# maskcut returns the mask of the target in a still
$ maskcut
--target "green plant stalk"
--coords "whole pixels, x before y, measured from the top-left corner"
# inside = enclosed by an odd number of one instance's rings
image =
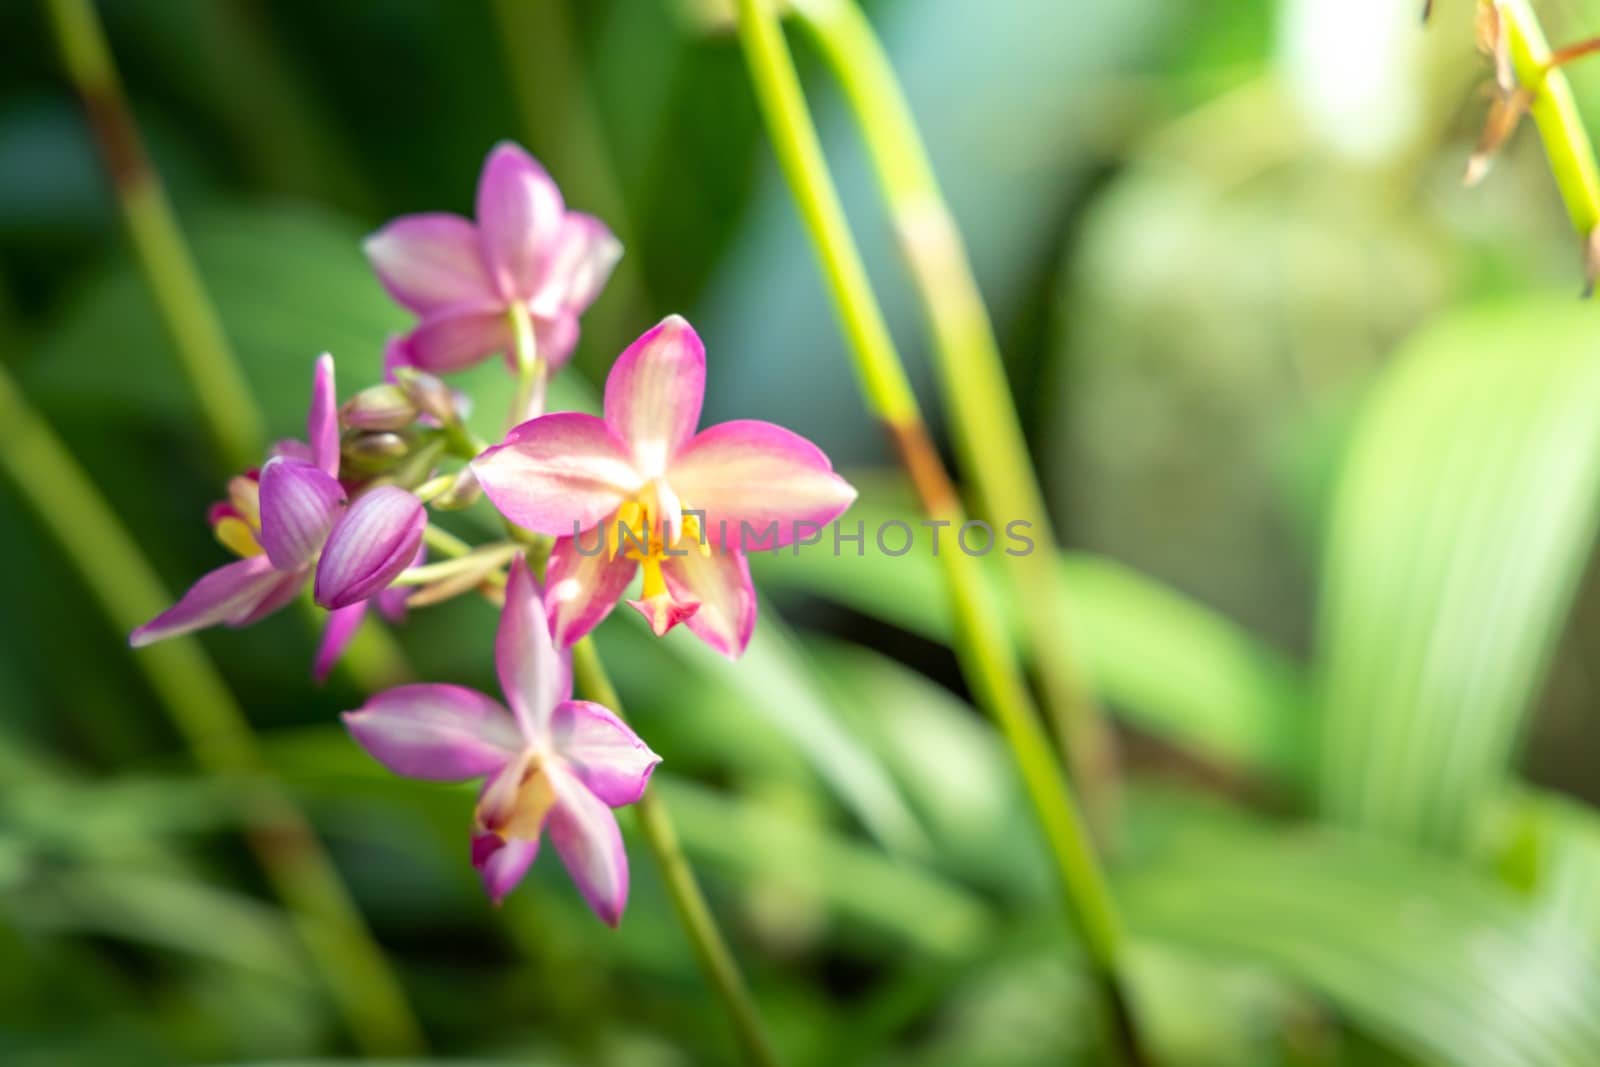
[[[676,913],[694,951],[701,970],[723,1004],[749,1062],[766,1067],[775,1067],[780,1061],[735,958],[721,932],[682,848],[667,810],[655,789],[648,789],[634,806],[638,825],[657,864]],[[625,718],[620,698],[606,673],[591,638],[583,638],[573,649],[573,674],[580,693]]]
[[[801,26],[809,32],[843,90],[865,141],[903,255],[910,268],[934,344],[945,403],[951,412],[961,464],[976,486],[979,514],[998,526],[1022,519],[1040,540],[1045,550],[1004,557],[1005,570],[1021,615],[1023,637],[1036,672],[1044,708],[1088,809],[1096,816],[1109,815],[1115,770],[1112,742],[1074,654],[1070,621],[1060,595],[1050,595],[1062,585],[1056,566],[1055,537],[1008,384],[1002,356],[958,228],[945,201],[898,79],[869,22],[853,0],[790,0]]]
[[[309,824],[280,788],[261,788],[246,837],[327,983],[355,1039],[370,1053],[403,1055],[420,1051],[425,1043],[398,982]],[[0,463],[74,563],[111,622],[124,634],[157,614],[171,602],[120,520],[48,425],[31,409],[4,370],[0,372]],[[244,715],[216,669],[193,638],[178,638],[151,645],[135,658],[204,771],[220,777],[265,778],[265,763]]]
[[[816,249],[851,346],[865,398],[890,435],[929,516],[959,526],[965,519],[958,497],[930,439],[847,224],[777,18],[761,0],[738,0],[739,34],[769,136]],[[1126,1063],[1143,1063],[1144,1058],[1121,973],[1122,928],[1083,817],[1049,741],[1005,636],[1006,626],[973,558],[954,552],[940,554],[957,624],[956,652],[978,703],[994,717],[1011,750],[1062,880],[1066,911],[1080,932],[1112,1018],[1114,1044]]]
[[[92,0],[46,0],[68,76],[82,102],[101,152],[139,264],[171,332],[181,366],[195,393],[206,424],[229,468],[241,469],[257,461],[265,438],[264,424],[225,335],[219,317],[206,294],[158,175],[151,167],[127,103]]]
[[[228,342],[218,314],[205,289],[159,177],[150,164],[131,113],[92,0],[46,0],[68,76],[81,99],[100,149],[137,261],[172,338],[181,369],[194,391],[204,423],[229,471],[257,465],[266,439],[263,418]],[[371,625],[362,627],[343,656],[343,665],[368,689],[382,689],[411,675],[396,646],[384,631]]]
[[[637,822],[657,864],[676,913],[703,972],[724,1007],[749,1062],[760,1067],[775,1067],[780,1061],[756,1005],[734,957],[715,920],[679,842],[668,813],[653,789],[647,789],[635,806]],[[608,676],[591,639],[585,638],[572,649],[574,678],[580,692],[625,718],[620,698]],[[471,545],[431,525],[424,530],[430,548],[448,556],[462,556],[474,550]],[[519,368],[537,363],[531,330],[516,329],[516,362]],[[547,559],[547,539],[539,538],[540,544],[529,547],[530,565],[535,565],[535,553]],[[535,574],[542,573],[543,563],[534,566]]]
[[[546,362],[538,353],[529,311],[522,302],[513,303],[508,313],[513,333],[516,362],[516,385],[506,427],[507,431],[527,420],[543,413],[547,385]]]
[[[1551,52],[1541,26],[1526,0],[1495,0],[1507,40],[1512,68],[1520,85],[1534,93],[1529,106],[1545,148],[1549,165],[1575,230],[1588,237],[1600,221],[1600,169],[1565,72],[1550,67]]]

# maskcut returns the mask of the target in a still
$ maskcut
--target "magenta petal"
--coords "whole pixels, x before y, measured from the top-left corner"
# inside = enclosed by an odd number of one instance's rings
[[[616,807],[636,802],[643,793],[653,770],[661,759],[624,723],[610,710],[597,703],[569,700],[557,706],[551,718],[552,744],[584,786],[606,805]]]
[[[340,437],[333,360],[330,354],[324,352],[317,361],[314,374],[312,395],[308,413],[307,432],[312,461],[315,465],[330,476],[337,476],[340,468]]]
[[[507,300],[531,298],[540,275],[541,261],[556,234],[566,211],[559,190],[543,168],[519,146],[505,141],[494,148],[486,160],[479,181],[476,204],[478,230],[485,262],[501,296]]]
[[[257,616],[257,610],[279,598],[286,579],[298,586],[301,578],[278,571],[266,556],[253,556],[226,565],[208,573],[198,580],[175,605],[131,633],[129,642],[132,647],[142,647],[156,641],[216,625],[241,625]]]
[[[700,606],[683,624],[717,651],[732,659],[742,655],[753,631],[757,609],[757,603],[745,556],[736,550],[718,549],[707,556],[695,551],[666,559],[662,565],[662,574],[674,598],[682,601],[697,600]]]
[[[384,619],[391,623],[403,622],[407,614],[409,597],[416,591],[414,587],[391,586],[377,594],[373,600]],[[426,545],[421,543],[409,564],[408,568],[424,565],[427,559]]]
[[[373,695],[361,709],[343,714],[344,722],[357,742],[384,766],[401,776],[433,781],[461,781],[496,774],[521,751],[522,740],[510,714],[494,700],[469,688],[440,684],[417,684],[398,687]]]
[[[281,570],[294,570],[308,565],[322,548],[346,501],[346,494],[338,481],[320,468],[297,460],[279,457],[269,460],[260,475],[261,544],[274,565]]]
[[[588,529],[613,513],[641,484],[624,446],[603,420],[582,413],[564,412],[537,417],[514,428],[502,444],[489,449],[471,463],[472,469],[485,493],[501,513],[525,529],[555,537],[571,536],[576,530]]]
[[[435,373],[451,372],[472,366],[497,352],[508,351],[514,342],[507,312],[504,305],[468,302],[449,306],[429,313],[405,340],[406,353],[411,365]]]
[[[702,527],[709,541],[760,550],[780,547],[833,521],[849,507],[857,491],[834,472],[825,454],[807,439],[768,422],[740,420],[715,425],[695,436],[673,461],[667,478],[687,509],[702,512]]]
[[[528,739],[541,742],[548,736],[550,715],[557,704],[569,698],[572,690],[569,659],[558,651],[551,638],[545,608],[534,580],[524,560],[519,556],[512,562],[495,644],[496,667],[505,697]]]
[[[398,380],[395,373],[399,368],[415,366],[414,358],[411,348],[409,335],[391,335],[385,342],[382,358],[383,380],[394,384]]]
[[[627,900],[629,884],[629,871],[620,831],[611,809],[568,770],[553,762],[546,769],[557,798],[545,825],[550,839],[586,902],[601,920],[614,927],[619,923]]]
[[[317,568],[314,589],[317,603],[330,609],[344,607],[378,593],[409,565],[418,550],[427,520],[425,508],[411,493],[391,485],[372,489],[356,499],[330,532]]]
[[[562,220],[541,268],[543,272],[537,293],[529,303],[535,315],[551,315],[561,312],[580,314],[595,300],[622,255],[622,245],[600,219],[584,213],[568,212]]]
[[[637,570],[637,562],[621,553],[614,558],[602,545],[606,534],[597,529],[579,536],[559,538],[554,544],[547,564],[545,601],[549,616],[552,635],[558,647],[569,648],[592,630],[608,615],[622,596]]]
[[[363,248],[382,284],[396,301],[421,315],[449,305],[472,300],[494,299],[497,295],[484,264],[477,230],[471,221],[450,213],[427,213],[399,217],[366,239]]]
[[[486,893],[494,905],[499,906],[505,897],[520,883],[536,858],[539,848],[539,840],[503,839],[498,834],[481,832],[473,835],[471,846],[473,865],[479,872]]]
[[[361,601],[329,613],[313,664],[313,677],[317,684],[323,684],[367,614],[368,601]]]
[[[538,354],[552,371],[560,369],[569,359],[577,343],[580,331],[577,316],[571,312],[563,311],[552,317],[535,317],[534,322],[534,331]]]
[[[705,385],[705,355],[702,341],[686,320],[673,314],[644,334],[620,355],[608,375],[604,397],[605,420],[630,448],[637,469],[647,478],[663,473],[677,451],[692,437],[699,420]]]

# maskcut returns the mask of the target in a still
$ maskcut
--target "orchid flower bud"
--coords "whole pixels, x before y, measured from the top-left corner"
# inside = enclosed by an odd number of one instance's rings
[[[416,418],[419,410],[404,390],[393,384],[383,383],[360,391],[340,408],[341,422],[348,428],[367,431],[392,431],[406,429]]]

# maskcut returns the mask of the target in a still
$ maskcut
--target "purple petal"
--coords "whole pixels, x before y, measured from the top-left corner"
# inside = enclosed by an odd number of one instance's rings
[[[383,486],[370,490],[356,499],[330,532],[315,574],[315,601],[326,608],[335,609],[363,600],[385,588],[414,558],[427,522],[426,510],[413,494],[394,486]]]
[[[570,700],[557,706],[551,720],[553,746],[583,785],[601,801],[613,808],[633,803],[640,798],[660,758],[623,722],[610,710],[596,703]]]
[[[642,484],[624,446],[603,420],[583,413],[565,412],[537,417],[514,428],[502,444],[488,449],[471,464],[474,473],[495,507],[515,523],[534,532],[560,537],[591,527],[609,516]]]
[[[432,781],[461,781],[498,774],[522,749],[521,737],[510,714],[491,698],[465,687],[441,684],[415,684],[398,687],[373,695],[361,709],[343,714],[343,720],[358,744],[391,771],[406,777]]]
[[[407,614],[409,597],[416,591],[414,587],[392,586],[378,593],[373,600],[384,619],[391,623],[403,622]],[[426,544],[421,544],[406,569],[423,565],[427,559]]]
[[[692,438],[701,413],[705,384],[705,352],[700,338],[686,320],[674,314],[644,334],[621,354],[609,373],[604,394],[605,419],[619,437],[628,443],[637,469],[647,478],[664,472],[679,448]]]
[[[337,476],[340,465],[339,431],[333,357],[325,352],[318,359],[315,367],[312,393],[307,422],[307,435],[313,463],[330,476]]]
[[[391,335],[385,342],[382,358],[383,380],[392,383],[398,381],[395,372],[398,368],[415,366],[409,335]]]
[[[535,338],[539,355],[553,371],[562,368],[570,358],[579,338],[579,326],[577,316],[570,312],[563,311],[552,317],[535,317],[533,321]]]
[[[546,825],[551,841],[583,897],[598,917],[613,928],[619,924],[627,900],[629,883],[629,871],[620,831],[612,811],[575,776],[556,762],[545,769],[550,776],[557,798]]]
[[[700,604],[697,600],[680,600],[669,593],[664,592],[649,597],[630,599],[626,602],[645,618],[655,636],[660,637],[669,632],[679,624],[685,622],[698,611]]]
[[[505,141],[491,150],[481,174],[477,191],[476,214],[484,260],[501,296],[507,300],[532,297],[540,272],[540,261],[556,236],[565,211],[559,190],[541,166],[519,146]]]
[[[275,566],[281,570],[296,570],[309,564],[321,549],[346,502],[346,495],[338,480],[320,468],[297,460],[279,457],[268,461],[260,476],[260,543]]]
[[[512,563],[495,644],[496,666],[504,694],[529,741],[541,742],[548,736],[550,715],[557,704],[570,698],[572,687],[569,659],[558,651],[551,638],[546,611],[533,578],[524,560],[519,556]]]
[[[233,562],[206,574],[193,585],[175,605],[131,633],[129,642],[132,647],[142,647],[156,641],[216,625],[242,625],[256,617],[259,608],[279,598],[286,579],[293,581],[296,589],[302,580],[296,575],[286,575],[276,569],[265,555],[258,555]]]
[[[569,211],[562,220],[542,266],[543,272],[537,293],[529,303],[534,314],[547,316],[564,312],[576,315],[586,310],[599,294],[622,254],[622,245],[599,219],[587,214]]]
[[[396,301],[421,315],[448,305],[473,300],[494,299],[497,295],[484,264],[477,229],[471,221],[450,213],[429,213],[403,216],[380,229],[364,242],[363,248],[380,281]]]
[[[702,528],[708,541],[759,550],[780,547],[831,522],[847,509],[856,496],[856,490],[834,472],[825,454],[808,440],[773,424],[752,420],[740,420],[715,425],[695,436],[673,461],[668,478],[686,509],[702,512]]]
[[[496,353],[509,350],[514,341],[505,305],[478,302],[454,304],[429,313],[407,338],[406,345],[411,365],[435,373],[445,373],[470,367]]]
[[[367,614],[368,601],[361,601],[329,613],[313,666],[313,678],[318,685],[323,684]]]
[[[705,556],[695,550],[681,556],[671,556],[662,562],[662,574],[672,595],[679,600],[697,600],[700,606],[683,624],[715,650],[730,658],[740,657],[748,644],[756,618],[757,604],[745,556],[736,550],[718,549]]]
[[[578,536],[560,538],[554,543],[547,566],[545,603],[549,613],[552,636],[558,647],[569,648],[592,630],[608,615],[622,596],[637,570],[637,562],[619,552],[614,559],[608,548],[601,546],[607,536],[600,528]]]
[[[486,893],[494,905],[499,906],[505,897],[519,884],[536,858],[539,848],[539,840],[503,839],[498,834],[479,832],[472,837],[472,863],[479,872]]]

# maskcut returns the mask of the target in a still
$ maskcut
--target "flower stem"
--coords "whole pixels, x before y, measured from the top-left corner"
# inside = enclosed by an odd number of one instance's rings
[[[689,938],[702,971],[722,1001],[750,1063],[768,1067],[779,1064],[778,1056],[767,1034],[758,1009],[730,949],[722,935],[681,846],[667,810],[654,789],[647,789],[635,806],[638,825],[656,861],[682,927]],[[573,677],[584,696],[625,717],[620,699],[605,670],[591,639],[585,638],[573,648]]]
[[[256,462],[265,440],[264,422],[228,342],[218,314],[208,298],[159,177],[151,167],[126,100],[92,0],[46,0],[67,72],[84,106],[129,233],[134,252],[172,336],[180,364],[195,393],[208,428],[229,468],[242,469]]]
[[[1600,172],[1590,140],[1565,73],[1553,67],[1551,52],[1538,20],[1525,0],[1497,0],[1496,7],[1509,47],[1512,68],[1520,85],[1534,93],[1529,108],[1539,131],[1552,172],[1574,228],[1587,237],[1600,221]]]
[[[739,34],[771,141],[819,256],[850,342],[867,402],[887,428],[929,517],[959,525],[966,520],[957,495],[930,439],[847,224],[778,21],[761,0],[738,0]],[[1042,726],[1005,634],[1005,624],[972,557],[953,552],[940,554],[957,624],[956,652],[976,699],[996,720],[1017,762],[1021,777],[1062,879],[1065,908],[1079,930],[1112,1019],[1113,1044],[1126,1064],[1144,1063],[1121,973],[1121,926],[1083,818]]]
[[[302,814],[279,787],[261,789],[246,837],[337,1001],[356,1040],[370,1053],[400,1055],[419,1052],[425,1043],[399,983],[340,880],[337,870]],[[125,634],[163,609],[171,601],[119,519],[49,426],[29,407],[8,376],[0,370],[0,463],[61,545],[114,625]],[[216,669],[193,638],[179,638],[151,645],[135,658],[204,771],[221,778],[264,777],[265,763],[245,716]]]
[[[515,302],[508,313],[513,331],[516,368],[516,387],[506,426],[508,432],[516,426],[543,413],[547,384],[546,363],[538,352],[529,311],[523,303]]]
[[[937,354],[944,399],[951,412],[962,467],[974,480],[980,516],[999,526],[1022,520],[1045,550],[1005,556],[1003,560],[1049,719],[1087,806],[1103,829],[1110,811],[1116,761],[1110,736],[1075,658],[1062,596],[1049,593],[1060,588],[1056,540],[1010,391],[996,337],[957,226],[944,199],[913,116],[890,63],[868,20],[853,0],[792,0],[791,6],[840,83],[862,133],[904,257],[910,267]]]

